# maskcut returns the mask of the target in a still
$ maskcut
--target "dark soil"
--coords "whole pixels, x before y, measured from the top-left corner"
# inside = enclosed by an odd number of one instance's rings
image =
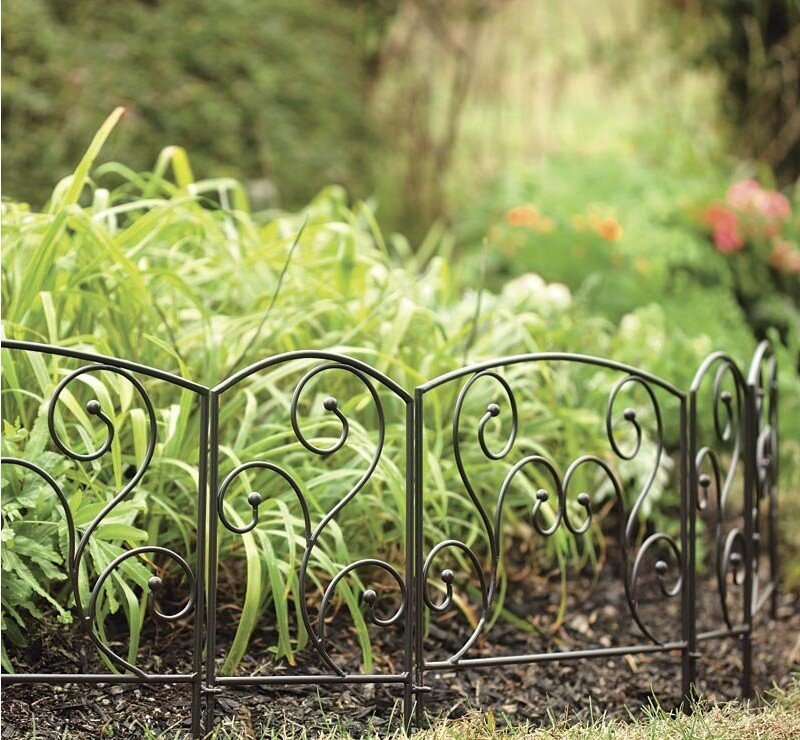
[[[500,722],[546,721],[548,712],[582,719],[606,713],[621,717],[656,700],[669,710],[680,703],[680,654],[669,653],[427,673],[426,684],[432,688],[426,699],[429,717],[458,717],[471,710],[493,711]],[[158,731],[171,730],[169,737],[183,736],[189,725],[191,689],[188,685],[47,686],[21,685],[4,687],[2,699],[2,737],[57,738],[142,737],[144,725]],[[619,580],[608,574],[596,580],[579,576],[570,581],[564,620],[557,621],[559,581],[525,574],[509,590],[506,605],[516,625],[502,618],[468,656],[503,655],[647,643],[631,621]],[[217,716],[234,717],[257,732],[263,726],[275,728],[287,722],[312,731],[343,727],[359,737],[371,727],[383,730],[400,725],[402,687],[356,685],[333,688],[286,687],[282,688],[227,687],[217,698]],[[756,616],[753,683],[758,691],[786,683],[793,669],[800,669],[800,601],[796,595],[783,594],[778,621],[769,620],[767,607]],[[16,659],[19,672],[105,671],[82,640],[62,631],[45,631]],[[738,640],[713,640],[701,643],[698,689],[705,700],[722,701],[737,698],[742,664]],[[190,672],[191,636],[189,628],[161,628],[159,633],[144,637],[138,665],[147,670]],[[273,659],[268,647],[274,643],[274,633],[266,628],[254,636],[238,674],[319,672],[319,661],[306,649],[293,668]],[[463,613],[453,612],[432,623],[426,642],[426,657],[430,660],[448,656],[463,643],[470,631]],[[679,639],[679,600],[656,599],[652,588],[642,606],[642,616],[659,640]],[[331,651],[348,670],[358,670],[359,654],[347,614],[335,614],[329,627]],[[376,654],[375,672],[401,672],[402,634],[399,629],[376,630],[373,635]],[[716,581],[709,579],[698,584],[698,611],[701,630],[721,627]],[[221,605],[218,655],[222,656],[235,624],[235,609]],[[145,645],[158,644],[158,654],[147,654]]]

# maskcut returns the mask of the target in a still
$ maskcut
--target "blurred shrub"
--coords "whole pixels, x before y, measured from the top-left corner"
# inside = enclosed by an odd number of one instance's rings
[[[55,0],[3,0],[3,195],[41,205],[55,180],[68,174],[103,117],[116,105],[124,105],[129,113],[107,148],[111,156],[122,151],[127,164],[135,169],[150,169],[153,154],[171,141],[187,145],[196,153],[194,163],[199,172],[253,179],[250,189],[258,202],[298,206],[327,183],[336,182],[358,188],[367,182],[374,142],[364,99],[383,31],[394,10],[394,0],[378,3],[344,0],[330,3],[313,0],[181,0],[110,3],[99,0],[78,0],[66,3]]]
[[[727,351],[746,366],[757,339],[768,335],[783,344],[779,351],[782,396],[781,433],[785,443],[783,459],[783,490],[790,491],[800,462],[793,440],[800,438],[800,396],[797,276],[792,274],[796,250],[796,218],[781,217],[779,234],[766,234],[764,216],[749,215],[746,248],[743,235],[733,256],[711,248],[713,224],[702,210],[726,189],[727,160],[711,158],[678,131],[672,131],[667,151],[644,145],[623,157],[610,154],[564,154],[547,158],[529,169],[515,168],[494,182],[479,205],[466,215],[461,238],[474,247],[464,256],[476,281],[484,264],[490,286],[516,274],[536,270],[544,279],[565,282],[584,311],[620,325],[612,356],[640,365],[687,388],[697,367],[693,358],[716,349]],[[788,201],[776,192],[769,202],[785,215]],[[483,250],[477,247],[485,234]]]

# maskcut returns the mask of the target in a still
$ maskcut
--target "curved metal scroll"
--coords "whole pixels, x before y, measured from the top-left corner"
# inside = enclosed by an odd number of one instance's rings
[[[621,514],[620,543],[623,561],[625,596],[634,621],[645,636],[656,644],[662,644],[648,628],[639,612],[638,593],[642,572],[652,553],[664,554],[655,564],[655,573],[661,594],[669,599],[680,594],[683,584],[684,564],[680,544],[668,533],[655,533],[646,538],[632,558],[639,512],[654,484],[662,461],[664,438],[660,407],[653,386],[665,390],[683,402],[683,394],[665,381],[625,365],[588,356],[545,353],[497,360],[454,372],[421,386],[422,393],[461,377],[469,376],[461,388],[455,403],[452,430],[453,455],[462,485],[481,522],[489,548],[490,560],[488,575],[484,573],[478,557],[468,545],[458,540],[446,540],[434,545],[421,568],[423,599],[429,610],[439,614],[452,606],[455,575],[450,567],[440,572],[445,598],[437,603],[428,592],[429,574],[436,557],[444,550],[453,549],[464,554],[480,580],[481,608],[475,627],[462,645],[447,661],[456,665],[475,643],[487,624],[496,593],[501,547],[503,505],[514,479],[526,468],[537,468],[550,483],[550,487],[537,489],[532,508],[532,526],[538,534],[545,537],[553,535],[562,525],[575,536],[585,534],[594,520],[590,497],[584,490],[573,499],[582,512],[577,520],[570,504],[570,487],[577,471],[586,466],[594,466],[611,486],[616,504]],[[497,384],[504,397],[503,403],[489,403],[477,426],[477,442],[485,458],[492,461],[505,460],[514,448],[519,432],[517,403],[511,386],[498,369],[504,366],[541,361],[562,361],[588,364],[625,373],[610,391],[605,416],[606,436],[613,454],[622,461],[634,460],[641,452],[644,433],[635,409],[626,408],[621,416],[632,428],[635,442],[627,450],[618,442],[614,421],[616,401],[622,391],[633,386],[642,388],[652,408],[655,424],[653,435],[655,449],[649,474],[630,511],[626,513],[622,486],[610,465],[597,455],[583,455],[572,462],[562,476],[552,461],[541,455],[527,455],[510,467],[500,487],[493,520],[489,516],[474,488],[465,465],[462,444],[461,421],[466,398],[478,380],[487,379]],[[509,415],[509,432],[499,451],[491,449],[485,437],[488,421],[501,416],[504,408]],[[546,503],[555,501],[549,521],[545,521]],[[669,581],[670,561],[674,563],[678,575]]]
[[[80,538],[66,494],[54,477],[40,466],[17,457],[2,457],[1,464],[21,467],[41,478],[53,492],[63,513],[67,531],[66,567],[69,585],[78,615],[78,622],[95,646],[112,664],[145,680],[153,677],[119,655],[106,645],[94,629],[98,603],[105,584],[123,563],[132,558],[150,555],[160,555],[176,563],[186,576],[189,592],[185,605],[175,613],[169,614],[158,609],[156,600],[163,587],[162,579],[154,574],[148,581],[149,593],[147,603],[148,612],[156,619],[166,622],[180,620],[193,612],[196,598],[196,581],[192,569],[181,556],[169,548],[158,546],[139,546],[124,552],[107,565],[97,577],[90,589],[88,603],[84,604],[79,585],[79,574],[84,564],[84,557],[93,534],[118,505],[132,493],[147,471],[154,455],[157,435],[157,421],[152,399],[135,374],[151,376],[194,391],[201,387],[172,375],[136,364],[77,351],[31,343],[3,340],[3,348],[63,356],[93,363],[70,372],[56,385],[47,404],[47,425],[53,444],[67,458],[79,463],[98,461],[109,452],[117,431],[112,417],[113,409],[104,409],[100,400],[92,399],[85,404],[86,413],[100,420],[105,429],[105,438],[97,449],[86,452],[78,452],[60,435],[57,417],[57,408],[62,395],[75,380],[86,374],[111,373],[131,384],[140,398],[146,414],[148,436],[145,454],[126,484],[114,494],[83,530]]]
[[[250,521],[242,527],[235,526],[226,515],[224,508],[225,496],[232,482],[245,471],[255,469],[269,470],[282,478],[297,499],[303,516],[304,547],[298,574],[299,594],[307,594],[311,557],[326,529],[339,513],[353,500],[369,481],[378,465],[384,449],[386,426],[383,404],[373,382],[378,381],[408,405],[411,400],[408,394],[387,377],[365,364],[336,353],[303,351],[286,353],[255,364],[214,389],[218,395],[254,373],[282,363],[305,359],[314,359],[322,362],[306,372],[294,387],[289,409],[289,420],[296,439],[307,451],[322,457],[330,457],[346,446],[352,424],[334,396],[327,396],[322,403],[325,411],[337,419],[341,429],[337,440],[328,447],[319,446],[303,433],[299,420],[299,406],[304,389],[313,378],[330,371],[337,370],[350,374],[362,384],[367,392],[377,420],[377,436],[368,465],[356,482],[320,520],[316,526],[312,526],[308,503],[300,485],[287,471],[275,463],[264,460],[249,461],[238,466],[225,477],[217,493],[217,513],[224,526],[231,532],[242,534],[255,528],[259,520],[258,509],[263,500],[261,493],[254,491],[248,493],[247,500],[252,512]],[[373,625],[384,628],[398,623],[409,610],[407,588],[403,578],[391,564],[378,558],[367,558],[345,565],[331,579],[322,595],[316,621],[311,620],[306,599],[301,597],[299,605],[302,621],[311,639],[311,643],[325,666],[340,677],[347,673],[328,653],[325,617],[337,587],[346,576],[360,569],[377,569],[387,573],[399,590],[398,605],[388,618],[379,617],[374,609],[378,594],[371,588],[365,589],[361,596],[366,620]]]
[[[771,618],[777,617],[779,577],[777,539],[778,428],[778,365],[774,349],[768,341],[762,341],[753,355],[748,373],[747,383],[752,399],[751,408],[754,414],[751,424],[752,441],[751,462],[754,466],[753,477],[754,488],[752,520],[753,536],[753,588],[752,609],[756,611],[762,602],[761,592],[760,564],[763,540],[762,502],[767,501],[767,540],[770,574],[768,588],[771,595]]]
[[[728,354],[718,352],[708,356],[698,369],[690,388],[689,423],[694,444],[690,452],[691,480],[696,489],[697,508],[701,511],[713,511],[715,572],[722,618],[729,630],[734,626],[729,607],[729,585],[743,586],[746,548],[744,531],[738,526],[725,530],[725,523],[730,510],[729,501],[741,458],[743,438],[745,380],[737,364]],[[699,422],[698,396],[707,377],[712,377],[711,415],[715,441],[708,445],[698,446]],[[732,386],[732,390],[725,390],[726,382]],[[711,494],[717,495],[712,507]]]

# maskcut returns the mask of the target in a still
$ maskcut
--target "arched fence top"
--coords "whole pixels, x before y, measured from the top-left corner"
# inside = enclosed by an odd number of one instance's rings
[[[138,363],[97,353],[34,342],[6,339],[1,339],[0,344],[0,349],[18,350],[64,357],[109,366],[154,378],[185,389],[204,396],[209,393],[209,389],[205,386],[169,372],[154,368]]]
[[[718,373],[726,370],[731,372],[735,382],[739,389],[743,389],[745,385],[745,378],[741,370],[735,360],[728,354],[724,352],[714,352],[706,357],[697,370],[690,387],[690,394],[696,394],[699,390],[706,375],[711,368],[716,364],[720,366]]]
[[[386,375],[365,362],[350,357],[341,353],[321,350],[295,350],[268,357],[254,363],[222,381],[211,389],[213,393],[220,395],[233,387],[246,378],[262,370],[287,362],[306,359],[326,361],[346,366],[367,376],[380,383],[408,404],[412,402],[412,397],[403,387]]]
[[[643,381],[657,386],[681,400],[685,400],[686,394],[674,385],[656,375],[627,364],[595,356],[571,353],[557,352],[543,352],[508,356],[475,363],[441,375],[418,386],[416,390],[422,394],[453,381],[459,378],[497,368],[526,363],[551,362],[562,362],[583,364],[628,374]]]
[[[771,360],[772,364],[771,375],[775,375],[775,370],[776,360],[773,346],[769,340],[763,340],[758,346],[754,352],[748,372],[747,381],[749,385],[759,385],[759,375],[760,369],[764,361]]]
[[[132,361],[92,352],[43,343],[0,338],[0,348],[41,353],[108,365],[154,378],[202,395],[213,393],[220,395],[250,376],[264,369],[293,360],[314,359],[344,364],[370,377],[383,385],[408,404],[412,401],[412,394],[391,378],[365,362],[340,353],[321,350],[297,350],[274,355],[255,362],[221,381],[211,388],[175,374]],[[549,362],[565,362],[590,365],[631,375],[656,386],[683,401],[688,394],[661,377],[631,365],[596,356],[562,352],[540,352],[507,356],[474,363],[442,374],[417,386],[414,390],[422,394],[465,376],[497,368],[526,363]],[[715,352],[707,356],[698,369],[688,392],[696,392],[705,374],[712,365],[718,362],[726,364],[733,373],[737,383],[754,385],[758,382],[758,373],[764,361],[775,358],[774,348],[769,340],[764,340],[756,347],[746,378],[733,357],[723,352]]]

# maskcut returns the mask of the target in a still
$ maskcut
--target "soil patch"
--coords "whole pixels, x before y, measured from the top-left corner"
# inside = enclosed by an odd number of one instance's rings
[[[602,713],[620,717],[656,701],[669,710],[680,702],[680,661],[678,652],[554,663],[428,672],[425,683],[432,688],[426,699],[429,718],[458,717],[472,710],[492,711],[500,722],[548,722],[548,713],[585,719]],[[2,688],[2,737],[7,738],[51,738],[142,737],[145,726],[181,738],[189,729],[192,690],[186,685],[49,686],[19,685]],[[559,589],[546,579],[537,585],[530,574],[508,594],[506,614],[470,652],[469,657],[558,651],[647,642],[633,624],[617,578],[610,574],[593,579],[585,576],[571,581],[566,604],[559,604]],[[262,728],[294,725],[314,733],[340,727],[359,737],[371,729],[384,730],[401,725],[401,686],[350,685],[342,687],[226,687],[217,699],[217,718],[235,718],[257,735]],[[800,599],[794,594],[783,594],[778,621],[769,619],[766,607],[756,616],[753,683],[758,691],[787,683],[793,670],[800,669]],[[96,658],[93,648],[73,633],[47,629],[15,658],[18,670],[30,672],[107,671]],[[737,640],[713,640],[702,643],[698,687],[703,699],[716,702],[738,697],[742,654]],[[138,665],[146,670],[191,672],[190,629],[167,626],[145,635]],[[238,675],[319,672],[319,659],[310,649],[300,653],[295,667],[274,659],[269,649],[276,637],[268,627],[253,637]],[[447,657],[463,643],[472,631],[463,613],[454,612],[432,622],[425,644],[427,660]],[[349,670],[357,670],[361,657],[349,617],[342,611],[329,624],[330,652]],[[677,600],[653,599],[641,605],[648,627],[661,639],[678,638]],[[402,671],[402,633],[398,630],[374,630],[375,672]],[[705,579],[698,584],[698,609],[701,630],[720,626],[719,597],[714,579]],[[219,657],[232,637],[236,612],[223,606],[220,610]],[[148,652],[145,646],[158,645],[158,651]]]

